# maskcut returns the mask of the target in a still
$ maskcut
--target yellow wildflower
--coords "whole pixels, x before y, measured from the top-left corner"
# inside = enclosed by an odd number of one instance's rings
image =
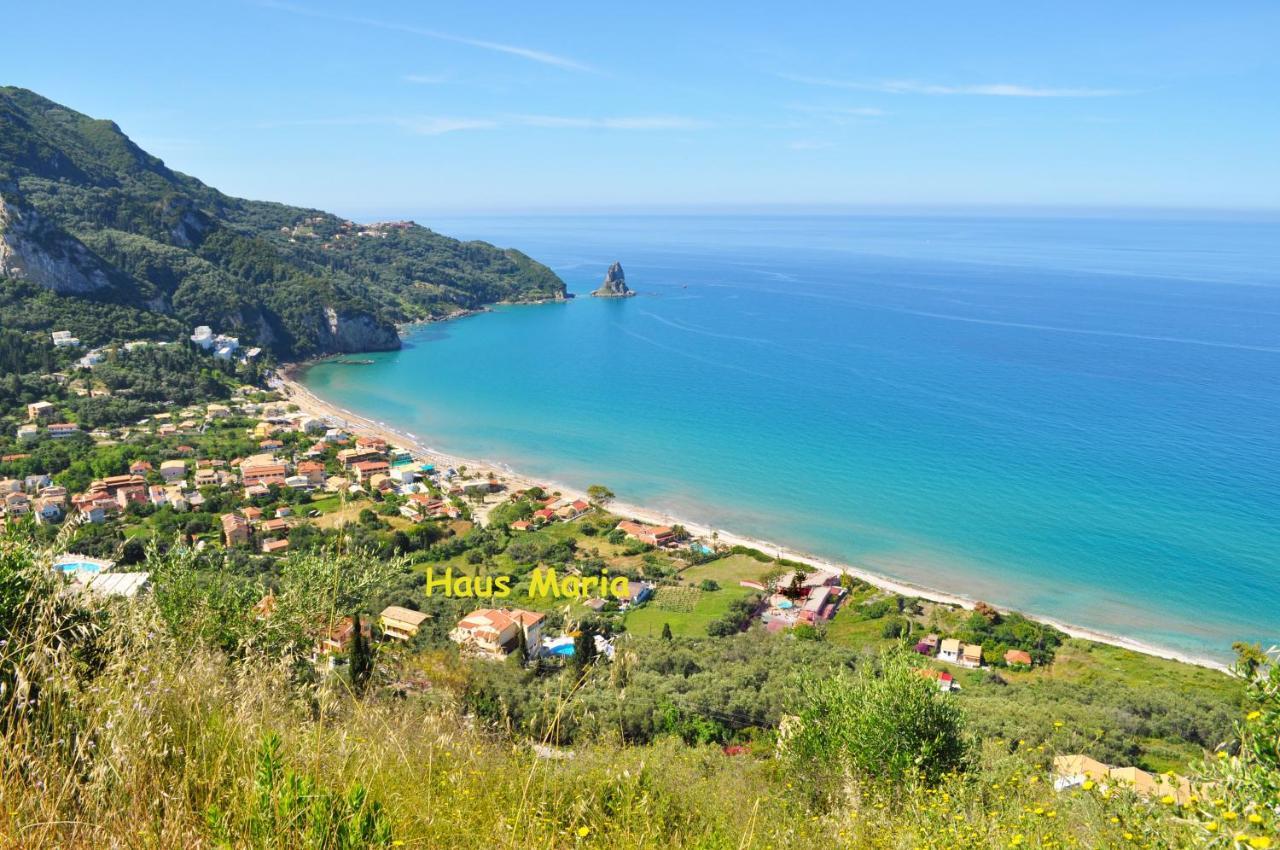
[[[590,828],[586,826],[581,826],[577,831],[578,837],[586,837],[590,832]]]

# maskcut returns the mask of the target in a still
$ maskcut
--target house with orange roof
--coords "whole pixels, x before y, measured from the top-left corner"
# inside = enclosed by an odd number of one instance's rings
[[[504,658],[519,648],[521,633],[528,652],[535,655],[541,649],[541,625],[544,619],[544,614],[517,609],[478,609],[460,620],[449,636],[451,640],[459,645],[463,652],[487,658]]]
[[[359,483],[365,483],[377,475],[387,476],[390,468],[386,461],[376,460],[366,460],[356,462],[351,464],[350,468],[354,470]]]
[[[1019,649],[1008,649],[1004,655],[1004,661],[1006,665],[1012,668],[1030,668],[1033,664],[1033,660],[1031,656],[1027,651]]]
[[[237,514],[228,513],[221,516],[221,522],[224,538],[224,543],[228,548],[249,543],[250,525],[246,518]]]
[[[629,520],[623,520],[616,525],[616,530],[622,530],[627,537],[657,547],[665,546],[676,541],[673,530],[669,527],[663,526],[655,526]]]

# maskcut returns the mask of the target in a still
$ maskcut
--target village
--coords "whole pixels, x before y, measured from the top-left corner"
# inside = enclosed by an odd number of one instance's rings
[[[447,649],[457,661],[494,669],[559,670],[582,663],[607,664],[645,639],[714,643],[757,633],[791,641],[801,654],[827,645],[865,654],[899,648],[915,655],[920,673],[950,699],[971,700],[1003,686],[1097,669],[1097,645],[1076,644],[1049,626],[978,602],[971,610],[878,587],[852,572],[796,561],[617,509],[606,487],[567,493],[487,465],[465,463],[318,407],[280,382],[263,387],[238,382],[224,399],[159,408],[128,424],[82,428],[65,400],[36,398],[11,413],[0,462],[0,523],[28,525],[61,551],[53,564],[69,590],[105,600],[128,600],[152,589],[146,555],[151,547],[185,549],[218,558],[262,587],[251,615],[267,622],[275,612],[275,578],[291,557],[351,548],[405,564],[400,585],[364,611],[339,611],[314,625],[307,640],[313,665],[324,676],[346,677],[355,644],[370,643],[398,687],[420,688],[430,680],[410,672],[420,654]],[[548,567],[573,578],[626,577],[626,592],[555,600],[528,594],[535,574]],[[432,570],[471,578],[476,585],[508,575],[514,587],[510,598],[440,598],[423,592]],[[190,347],[212,362],[245,366],[257,356],[203,326],[191,334]],[[100,365],[78,362],[58,380],[71,398],[105,392],[93,376]],[[107,363],[148,349],[119,346],[103,352]],[[1164,780],[1133,774],[1134,784],[1167,791]]]
[[[87,440],[85,451],[108,450],[118,467],[78,488],[70,489],[55,469],[0,479],[0,520],[70,528],[97,526],[121,529],[124,543],[153,535],[156,517],[171,518],[164,528],[181,528],[183,541],[199,550],[212,545],[267,557],[284,557],[307,527],[333,528],[360,522],[362,512],[375,508],[383,526],[433,524],[453,535],[496,523],[514,541],[559,526],[555,536],[582,539],[583,519],[604,520],[605,526],[589,525],[594,551],[631,578],[627,599],[595,597],[582,600],[579,615],[606,617],[620,631],[730,634],[758,621],[768,632],[826,629],[851,593],[871,591],[865,583],[837,573],[779,564],[771,572],[750,555],[690,534],[681,526],[662,526],[609,515],[606,504],[533,486],[518,487],[498,472],[458,469],[431,455],[393,444],[381,436],[354,432],[332,417],[309,415],[278,393],[241,385],[232,400],[157,412],[129,427],[95,430],[85,435],[48,400],[32,401],[14,435],[18,446],[31,447],[42,441]],[[504,657],[521,645],[530,658],[545,652],[563,655],[566,635],[546,636],[528,630],[543,618],[519,609],[480,608],[459,619],[449,635],[465,654],[486,658]],[[58,563],[69,579],[99,593],[135,593],[147,587],[145,573],[130,573],[99,545],[92,552],[67,551]],[[929,632],[913,645],[939,665],[983,668],[982,646]],[[215,358],[254,357],[257,351],[239,352],[238,341],[201,326],[192,333],[190,343]],[[386,633],[411,639],[419,623],[402,611],[382,612],[377,619],[398,624]],[[1033,666],[1027,651],[1009,647],[996,662],[1014,669]],[[339,653],[347,648],[340,629],[319,641]],[[949,672],[930,669],[943,691],[960,687]],[[31,455],[18,451],[0,458],[1,469],[24,462]],[[65,332],[53,333],[54,345],[71,348],[79,342]],[[573,556],[561,566],[578,575],[585,564]],[[90,371],[98,360],[88,355],[78,365]],[[873,606],[868,619],[880,619],[882,606]],[[892,632],[908,621],[895,618]]]

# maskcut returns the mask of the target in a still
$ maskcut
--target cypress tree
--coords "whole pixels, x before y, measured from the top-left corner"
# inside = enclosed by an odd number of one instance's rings
[[[355,613],[352,618],[354,630],[353,638],[349,654],[350,678],[353,689],[357,695],[363,695],[367,687],[373,671],[373,660],[371,648],[363,633],[362,625],[359,614]]]

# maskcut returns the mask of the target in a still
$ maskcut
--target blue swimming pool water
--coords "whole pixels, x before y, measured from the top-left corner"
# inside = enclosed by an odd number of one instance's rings
[[[97,563],[86,561],[78,561],[74,562],[63,562],[59,566],[64,573],[70,575],[79,572],[94,574],[100,573],[102,569],[101,565]]]

